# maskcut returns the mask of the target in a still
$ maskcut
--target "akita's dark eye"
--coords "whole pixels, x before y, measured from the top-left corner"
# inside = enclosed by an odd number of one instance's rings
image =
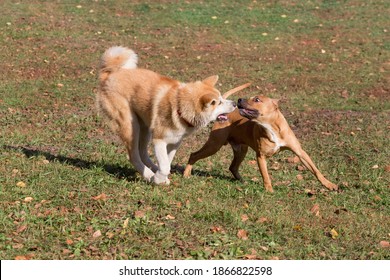
[[[216,101],[214,99],[211,103],[211,105],[215,105],[216,103]]]
[[[253,102],[261,102],[261,100],[257,97],[256,96],[253,100],[255,101]]]

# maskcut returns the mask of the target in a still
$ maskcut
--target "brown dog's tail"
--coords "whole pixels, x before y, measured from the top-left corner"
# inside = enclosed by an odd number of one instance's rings
[[[127,69],[133,69],[137,68],[137,64],[138,58],[136,54],[133,50],[124,47],[118,46],[114,46],[105,51],[101,59],[99,75],[100,82],[104,82],[108,77],[112,73],[122,68]]]

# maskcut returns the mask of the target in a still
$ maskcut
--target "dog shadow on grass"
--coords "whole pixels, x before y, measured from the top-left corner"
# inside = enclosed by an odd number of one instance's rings
[[[124,178],[130,180],[136,180],[136,171],[130,168],[119,166],[121,165],[115,165],[105,164],[101,162],[88,161],[78,158],[74,158],[61,155],[57,155],[52,153],[34,148],[23,146],[3,146],[4,150],[15,151],[20,151],[25,154],[25,156],[29,158],[34,157],[41,156],[45,157],[47,161],[54,162],[58,162],[65,165],[71,165],[81,169],[88,169],[101,168],[110,174],[120,179]]]
[[[78,158],[74,158],[56,154],[46,151],[37,149],[32,147],[24,146],[3,146],[4,149],[10,151],[17,151],[21,152],[28,158],[42,156],[47,160],[51,162],[58,162],[65,165],[71,165],[78,168],[83,169],[87,169],[102,168],[103,170],[119,179],[126,179],[130,181],[136,180],[137,176],[137,172],[131,168],[118,165],[105,164],[101,162],[93,161],[89,161]],[[227,180],[233,181],[233,178],[214,172],[209,172],[198,170],[193,171],[193,176],[206,177],[212,177]],[[172,173],[178,174],[182,175],[184,171],[184,166],[178,165],[173,165],[172,168]]]
[[[230,176],[227,176],[222,174],[216,170],[210,171],[206,171],[197,169],[193,169],[192,172],[192,177],[198,177],[213,178],[217,178],[222,180],[233,181],[237,181],[237,180]],[[173,173],[183,175],[185,168],[185,166],[179,165],[173,165],[172,168],[171,173]]]

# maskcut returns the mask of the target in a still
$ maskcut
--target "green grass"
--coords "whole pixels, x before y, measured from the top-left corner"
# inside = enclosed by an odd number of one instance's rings
[[[223,1],[190,2],[148,1],[70,1],[60,2],[34,1],[3,1],[0,15],[0,35],[3,40],[0,77],[0,258],[65,259],[317,259],[390,259],[390,250],[379,245],[381,241],[390,241],[389,158],[390,97],[389,78],[390,65],[388,1],[317,1],[292,3],[288,1],[243,1]],[[185,140],[177,154],[170,186],[155,186],[145,183],[128,162],[124,148],[104,126],[94,110],[94,97],[97,86],[96,72],[101,54],[111,45],[123,45],[133,48],[139,54],[141,67],[145,67],[183,81],[200,79],[216,73],[220,76],[218,88],[222,91],[251,80],[253,86],[235,97],[264,94],[281,99],[282,111],[306,150],[326,177],[340,186],[340,192],[327,192],[301,164],[290,163],[291,153],[280,153],[268,161],[275,192],[266,194],[251,150],[240,169],[246,182],[235,182],[227,169],[233,156],[230,147],[223,147],[218,154],[195,164],[192,178],[184,179],[181,173],[190,153],[200,148],[207,139],[209,128],[200,131]],[[237,235],[243,229],[249,237],[245,240]],[[338,232],[338,237],[332,238],[331,230]],[[313,206],[318,206],[318,214],[312,212]]]

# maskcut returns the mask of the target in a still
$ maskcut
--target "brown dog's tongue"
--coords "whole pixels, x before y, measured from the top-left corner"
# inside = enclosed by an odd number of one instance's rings
[[[231,95],[248,87],[252,84],[251,83],[247,83],[232,89],[226,92],[221,96],[225,99],[226,99]]]

